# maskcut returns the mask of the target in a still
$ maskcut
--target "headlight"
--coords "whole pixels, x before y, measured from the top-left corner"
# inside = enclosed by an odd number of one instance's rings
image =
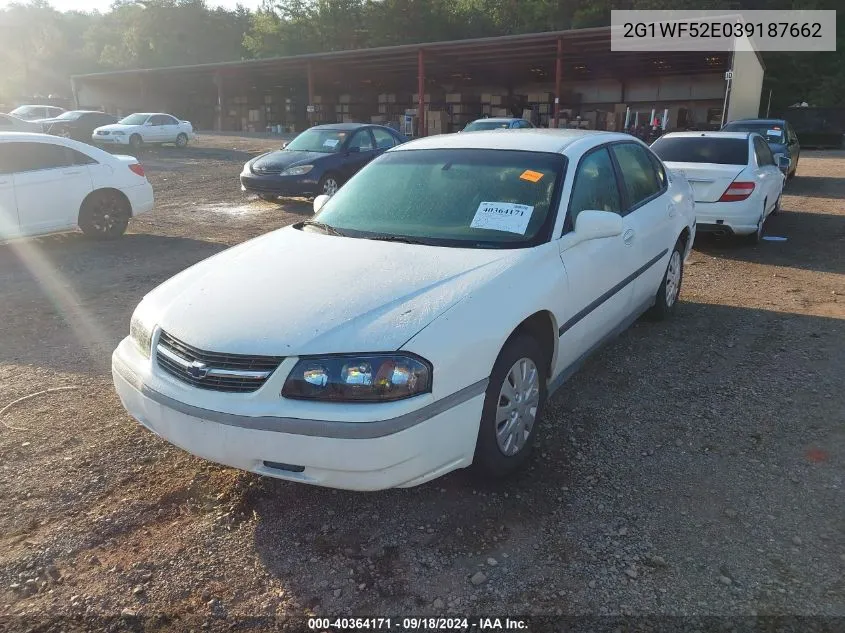
[[[289,375],[282,390],[282,396],[287,398],[343,402],[372,402],[395,401],[431,391],[432,371],[430,364],[421,358],[405,353],[364,354],[301,358]]]
[[[137,314],[133,314],[130,324],[130,337],[138,349],[146,358],[150,357],[151,351],[152,331],[154,327],[145,323]]]
[[[126,132],[122,131],[115,131],[111,133],[113,134],[111,135],[118,136],[124,136]]]
[[[299,175],[303,175],[308,173],[312,170],[314,166],[309,164],[310,165],[302,165],[289,168],[280,173],[281,175],[290,176]]]

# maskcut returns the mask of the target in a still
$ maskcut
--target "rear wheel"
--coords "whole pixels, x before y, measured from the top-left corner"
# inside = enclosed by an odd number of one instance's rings
[[[746,242],[751,245],[759,244],[762,240],[766,215],[765,210],[766,202],[764,202],[764,207],[762,213],[758,222],[756,228],[755,232],[750,234],[746,236]]]
[[[119,237],[126,231],[131,214],[131,208],[126,198],[116,191],[98,191],[89,195],[84,202],[79,217],[79,226],[86,236],[98,239],[111,239]]]
[[[537,426],[545,403],[547,371],[546,356],[535,339],[525,335],[519,335],[508,342],[501,351],[492,371],[486,392],[472,468],[481,475],[498,478],[511,474],[523,465],[528,458],[537,434]]]
[[[277,196],[270,194],[258,194],[259,199],[260,199],[264,201],[273,202],[277,201]]]
[[[685,249],[684,243],[679,239],[672,250],[664,277],[655,297],[655,303],[648,315],[657,320],[662,320],[670,316],[675,310],[680,292],[683,278],[683,256]]]
[[[176,146],[180,148],[181,148],[185,147],[188,143],[188,138],[186,134],[182,133],[181,133],[177,136],[176,141]]]

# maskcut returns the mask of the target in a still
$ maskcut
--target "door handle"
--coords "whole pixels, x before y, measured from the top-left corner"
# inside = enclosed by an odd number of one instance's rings
[[[71,170],[67,171],[65,171],[64,170],[63,175],[78,175],[82,173],[82,171],[80,170]]]
[[[5,185],[9,184],[10,181],[8,180],[0,180],[0,185]]]
[[[668,214],[670,218],[671,218],[675,217],[676,213],[676,207],[674,203],[670,203],[668,206]]]
[[[635,236],[635,232],[631,229],[627,229],[623,235],[623,240],[626,245],[630,245],[633,241]]]

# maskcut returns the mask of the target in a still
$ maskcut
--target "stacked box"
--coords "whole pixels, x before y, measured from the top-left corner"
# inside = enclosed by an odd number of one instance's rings
[[[510,112],[507,108],[495,107],[491,107],[491,117],[507,117],[512,116]]]
[[[479,98],[477,95],[469,93],[449,93],[445,95],[445,99],[446,103],[454,104],[469,103],[479,103]]]
[[[431,110],[426,113],[426,130],[428,135],[442,134],[448,132],[449,116],[447,112],[440,110]]]

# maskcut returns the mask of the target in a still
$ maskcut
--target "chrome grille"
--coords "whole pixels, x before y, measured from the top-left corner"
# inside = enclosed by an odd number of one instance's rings
[[[204,351],[183,342],[161,330],[156,351],[157,363],[162,370],[179,380],[199,388],[227,392],[252,392],[261,387],[285,357],[241,355]]]

